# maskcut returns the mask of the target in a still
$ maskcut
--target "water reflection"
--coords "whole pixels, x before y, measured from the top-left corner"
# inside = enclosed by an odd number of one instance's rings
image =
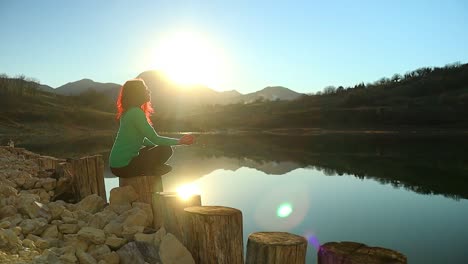
[[[199,137],[196,146],[178,147],[170,162],[174,170],[162,178],[165,191],[175,191],[183,184],[194,184],[200,188],[202,203],[206,205],[223,205],[240,209],[243,213],[245,241],[250,233],[261,231],[285,231],[305,236],[309,241],[307,263],[315,263],[315,249],[322,243],[330,241],[355,241],[395,249],[407,255],[409,263],[460,263],[467,258],[465,247],[468,243],[468,199],[468,159],[464,153],[468,146],[466,138],[363,136],[318,136],[314,137],[209,135]],[[103,140],[95,141],[79,141],[79,146],[69,148],[72,152],[66,155],[57,155],[51,146],[42,147],[39,152],[62,157],[87,155],[86,146],[90,147],[89,154],[95,154],[98,149],[106,158],[112,142]],[[118,185],[117,179],[106,170],[106,190]],[[37,145],[26,147],[37,152]],[[63,152],[62,144],[56,145]],[[66,146],[75,146],[72,141]]]

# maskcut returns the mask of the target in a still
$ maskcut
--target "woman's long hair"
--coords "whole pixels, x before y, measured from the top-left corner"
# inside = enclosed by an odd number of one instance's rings
[[[129,108],[134,107],[140,107],[144,112],[146,116],[147,121],[152,125],[150,118],[151,115],[154,111],[151,105],[151,101],[146,101],[146,93],[147,87],[145,83],[142,79],[133,79],[129,80],[121,87],[119,95],[116,102],[117,112],[116,119],[119,120],[122,116]]]

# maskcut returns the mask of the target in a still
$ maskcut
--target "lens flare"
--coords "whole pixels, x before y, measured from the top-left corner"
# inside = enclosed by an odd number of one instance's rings
[[[307,239],[307,240],[309,244],[313,246],[316,250],[317,252],[320,248],[320,243],[317,237],[313,234],[307,234],[303,236]]]
[[[292,204],[286,203],[282,203],[277,209],[277,216],[282,218],[286,218],[287,217],[292,213],[293,209],[291,205]]]
[[[200,194],[200,190],[197,185],[191,184],[187,184],[182,186],[181,185],[178,189],[177,187],[177,194],[184,200],[188,200],[191,196],[195,195]]]

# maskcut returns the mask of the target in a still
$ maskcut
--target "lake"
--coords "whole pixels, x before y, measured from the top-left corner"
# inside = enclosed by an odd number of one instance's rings
[[[309,240],[307,263],[316,263],[316,249],[319,244],[334,241],[353,241],[393,249],[406,255],[409,263],[468,263],[468,158],[466,154],[468,147],[468,138],[463,136],[447,136],[344,135],[337,134],[320,136],[226,135],[199,135],[196,145],[188,147],[176,147],[169,164],[173,166],[173,171],[163,177],[164,191],[174,191],[182,185],[191,184],[198,188],[204,205],[222,205],[240,209],[243,213],[245,247],[249,233],[260,231],[284,231],[304,236]],[[113,139],[91,138],[52,146],[30,145],[25,147],[31,150],[61,157],[100,153],[106,158]],[[107,191],[118,185],[118,180],[106,169],[105,178]]]

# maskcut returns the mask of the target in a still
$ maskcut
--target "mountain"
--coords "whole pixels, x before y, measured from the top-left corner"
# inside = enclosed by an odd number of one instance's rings
[[[63,95],[78,95],[91,89],[93,89],[99,92],[103,92],[107,94],[114,95],[118,93],[118,89],[122,86],[114,83],[102,83],[96,82],[90,79],[83,79],[75,82],[70,82],[55,89],[55,93]]]
[[[241,96],[241,100],[247,103],[249,103],[259,99],[267,100],[271,101],[280,100],[294,100],[298,98],[303,95],[303,94],[293,91],[285,87],[279,86],[269,86],[259,91],[247,94]]]
[[[47,85],[41,84],[40,83],[38,87],[37,87],[39,90],[51,93],[54,93],[55,89]]]

